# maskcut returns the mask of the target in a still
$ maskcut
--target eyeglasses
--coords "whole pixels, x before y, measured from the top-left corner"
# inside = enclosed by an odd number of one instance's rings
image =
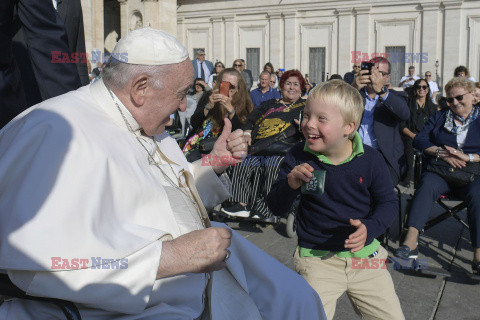
[[[299,87],[300,85],[300,83],[296,82],[285,82],[285,85],[288,86],[292,86]]]
[[[426,73],[425,77],[431,77],[431,75],[429,74],[427,75]]]
[[[379,71],[382,75],[384,77],[388,75],[389,73],[381,71]]]
[[[449,98],[446,99],[448,103],[453,103],[453,99],[457,100],[459,102],[463,100],[463,96],[464,96],[470,93],[471,92],[466,92],[468,93],[465,93],[455,97]]]
[[[417,90],[421,89],[425,90],[430,87],[426,86],[428,85],[420,85],[416,87]]]
[[[242,64],[234,64],[235,67],[242,67]]]
[[[454,98],[455,99],[459,102],[462,101],[464,96],[470,93],[465,93],[465,94],[454,97],[446,98],[447,103],[451,103],[450,104],[454,102]]]
[[[360,66],[355,66],[354,64],[353,68],[355,69],[359,69],[362,67]]]
[[[276,83],[276,81],[268,81],[271,83]]]

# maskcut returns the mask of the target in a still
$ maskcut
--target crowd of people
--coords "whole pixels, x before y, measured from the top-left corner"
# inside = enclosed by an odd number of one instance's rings
[[[256,82],[244,59],[235,59],[229,68],[221,61],[209,62],[203,49],[196,51],[194,60],[189,60],[187,50],[170,34],[150,28],[134,30],[119,41],[113,52],[128,52],[128,63],[112,58],[92,71],[91,84],[31,107],[0,130],[0,208],[1,239],[0,264],[15,285],[29,294],[73,301],[86,318],[110,319],[122,313],[122,319],[184,318],[195,319],[333,319],[338,298],[346,291],[357,312],[365,319],[405,319],[389,272],[384,268],[354,268],[356,259],[385,262],[388,254],[377,239],[388,229],[398,212],[397,185],[410,186],[413,176],[415,150],[423,156],[426,164],[408,215],[406,237],[394,255],[406,259],[418,256],[418,239],[434,201],[443,193],[455,191],[466,203],[473,249],[472,273],[480,274],[480,87],[465,66],[458,66],[443,95],[429,70],[420,78],[411,65],[395,91],[390,81],[392,65],[385,57],[372,58],[368,70],[354,62],[352,72],[331,75],[326,82],[314,83],[298,70],[277,69],[267,61]],[[295,274],[224,225],[209,221],[208,211],[218,205],[225,216],[275,222],[296,204],[298,244],[294,254]],[[0,305],[0,318],[31,319],[39,312],[56,318],[60,311],[46,304],[12,299]],[[475,180],[460,184],[433,168],[439,160],[458,170],[472,170]],[[69,261],[85,257],[104,257],[106,262],[87,261],[85,268],[73,267],[52,271],[52,257],[62,257]],[[180,139],[175,139],[165,130],[174,123],[183,126]],[[121,274],[109,264],[127,258],[129,268]],[[226,306],[225,289],[242,303]],[[91,271],[104,264],[106,272]]]

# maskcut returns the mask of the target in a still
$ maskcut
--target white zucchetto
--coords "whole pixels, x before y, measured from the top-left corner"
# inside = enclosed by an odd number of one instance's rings
[[[112,57],[123,62],[131,64],[152,65],[166,65],[179,63],[185,61],[188,57],[188,51],[174,36],[166,32],[147,27],[135,30],[130,32],[118,41],[112,53]],[[121,57],[120,59],[115,57]]]

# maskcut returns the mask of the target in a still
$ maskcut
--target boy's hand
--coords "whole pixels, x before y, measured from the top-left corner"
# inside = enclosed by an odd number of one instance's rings
[[[302,183],[304,180],[307,184],[308,183],[313,175],[312,172],[315,170],[309,164],[305,163],[302,164],[297,166],[293,168],[291,172],[287,175],[288,183],[290,187],[290,188],[295,190],[301,187]]]
[[[349,238],[345,240],[345,248],[350,249],[351,252],[356,252],[360,250],[364,247],[367,237],[367,230],[366,226],[360,221],[361,220],[355,219],[356,220],[350,219],[350,224],[358,229],[348,237]]]

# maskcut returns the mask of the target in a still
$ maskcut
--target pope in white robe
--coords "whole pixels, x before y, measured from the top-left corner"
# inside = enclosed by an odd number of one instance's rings
[[[76,304],[83,319],[325,319],[321,301],[313,289],[299,276],[233,231],[225,267],[215,272],[191,272],[159,278],[159,269],[163,259],[162,248],[167,242],[200,232],[211,226],[204,206],[212,207],[229,197],[229,181],[219,176],[212,166],[202,165],[202,160],[192,164],[187,162],[175,140],[164,131],[147,134],[147,125],[142,126],[136,119],[149,123],[122,103],[122,96],[101,81],[46,101],[27,110],[9,123],[0,133],[0,269],[6,272],[15,285],[30,295],[68,300]],[[130,63],[144,65],[191,64],[185,49],[171,36],[159,31],[148,28],[134,31],[117,45],[120,51],[127,50]],[[0,307],[0,319],[65,319],[59,308],[47,303],[8,298]],[[133,41],[154,42],[160,39],[151,49],[130,50]],[[226,122],[223,137],[228,146],[229,130],[230,124]],[[184,82],[191,82],[191,76],[186,73]],[[167,93],[158,108],[170,98]],[[176,108],[185,108],[179,101]],[[220,223],[213,227],[227,228]]]

